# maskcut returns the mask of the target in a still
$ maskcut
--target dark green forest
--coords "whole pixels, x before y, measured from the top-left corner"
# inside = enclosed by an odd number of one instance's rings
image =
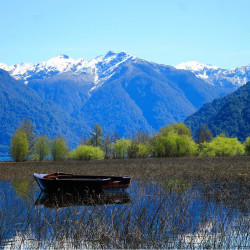
[[[234,92],[224,97],[216,99],[213,102],[205,104],[196,112],[190,116],[185,120],[185,124],[190,128],[195,138],[197,138],[197,133],[198,129],[204,125],[207,125],[212,132],[214,136],[218,135],[221,133],[225,133],[226,136],[231,137],[237,137],[243,143],[246,139],[246,138],[250,136],[250,82],[249,82]]]

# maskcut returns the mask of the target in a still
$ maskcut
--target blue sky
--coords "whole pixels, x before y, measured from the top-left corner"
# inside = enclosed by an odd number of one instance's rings
[[[147,60],[170,65],[175,65],[182,62],[195,60],[225,68],[230,68],[250,64],[250,29],[249,20],[250,0],[122,0],[23,0],[0,0],[1,33],[0,40],[0,62],[11,64],[26,62],[36,62],[45,61],[60,54],[66,54],[74,58],[85,58],[89,60],[107,53],[110,49],[115,52],[126,51],[130,54]]]

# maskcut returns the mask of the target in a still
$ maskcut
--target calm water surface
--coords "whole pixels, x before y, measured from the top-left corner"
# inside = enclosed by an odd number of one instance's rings
[[[36,183],[32,180],[0,181],[0,191],[0,230],[1,234],[0,245],[9,248],[13,247],[34,248],[62,247],[79,248],[203,248],[211,247],[216,248],[233,248],[238,247],[249,248],[249,205],[247,185],[240,184],[228,185],[217,183],[203,185],[190,183],[179,179],[166,179],[159,181],[132,181],[131,186],[126,192],[106,193],[101,195],[89,196],[67,194],[53,195],[41,193]]]
[[[0,161],[10,161],[13,159],[9,156],[0,156]]]

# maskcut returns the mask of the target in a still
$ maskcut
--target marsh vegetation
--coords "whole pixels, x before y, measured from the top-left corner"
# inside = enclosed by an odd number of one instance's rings
[[[7,248],[105,248],[233,248],[249,248],[249,175],[250,157],[246,156],[241,157],[199,158],[176,158],[109,160],[81,162],[81,161],[1,163],[0,168],[2,179],[0,183],[1,187],[0,243]],[[104,194],[98,197],[77,195],[51,196],[41,197],[39,188],[31,178],[33,171],[40,172],[64,171],[85,174],[110,174],[129,175],[133,177],[130,189],[126,193],[110,194]]]

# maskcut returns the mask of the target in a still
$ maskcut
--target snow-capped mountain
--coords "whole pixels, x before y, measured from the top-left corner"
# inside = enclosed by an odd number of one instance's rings
[[[17,64],[10,66],[0,62],[0,69],[4,69],[4,70],[9,72],[11,76],[18,80],[24,80],[26,84],[31,80],[38,79],[42,79],[50,77],[56,75],[68,72],[91,75],[93,78],[95,85],[106,80],[111,77],[115,69],[121,64],[130,60],[136,58],[125,52],[115,53],[110,51],[104,56],[100,56],[94,59],[89,61],[83,58],[81,58],[76,60],[66,55],[62,55],[52,58],[47,61],[42,62],[33,64],[31,63],[25,63]]]
[[[125,52],[116,53],[109,51],[106,55],[98,57],[89,61],[83,58],[77,59],[76,60],[66,55],[62,55],[55,57],[43,62],[33,64],[31,63],[23,63],[10,66],[0,62],[0,69],[2,69],[9,72],[11,76],[18,80],[22,80],[27,83],[32,80],[48,78],[57,75],[68,72],[73,73],[79,76],[88,76],[92,84],[94,83],[94,87],[91,87],[91,90],[99,86],[115,74],[116,70],[121,64],[138,59],[137,57],[132,56]],[[174,66],[177,69],[188,70],[195,74],[199,78],[204,80],[211,85],[221,87],[225,87],[231,89],[235,89],[243,85],[250,80],[250,65],[240,67],[232,69],[222,69],[216,66],[206,64],[196,61],[191,61]]]
[[[3,147],[7,153],[11,136],[24,117],[31,119],[40,133],[46,133],[52,138],[56,135],[64,135],[72,147],[76,146],[83,134],[87,135],[90,129],[95,122],[101,123],[104,131],[115,131],[121,136],[130,136],[140,129],[150,132],[156,131],[167,124],[183,121],[191,114],[198,110],[203,104],[225,95],[233,90],[210,85],[187,70],[178,70],[173,67],[146,61],[132,56],[124,52],[117,53],[109,52],[104,56],[100,56],[93,60],[80,59],[76,60],[64,55],[56,57],[44,62],[34,64],[30,63],[24,63],[17,65],[9,66],[5,64],[0,64],[0,79],[0,154]],[[14,78],[21,80],[17,82]],[[27,83],[25,86],[22,81]]]
[[[250,65],[239,67],[232,69],[222,69],[215,66],[210,65],[206,64],[196,61],[189,61],[189,62],[179,64],[179,65],[175,66],[176,69],[182,69],[190,71],[194,73],[197,77],[202,79],[212,85],[229,88],[237,88],[245,84],[250,80]]]

